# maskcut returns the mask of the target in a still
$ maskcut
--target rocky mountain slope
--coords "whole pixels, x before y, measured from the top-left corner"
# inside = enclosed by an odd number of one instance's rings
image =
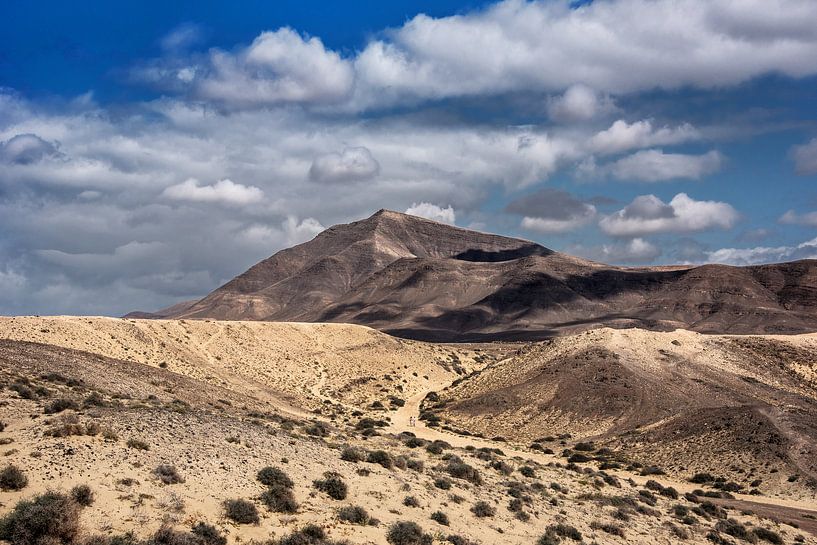
[[[626,268],[600,264],[553,251],[532,242],[467,230],[382,209],[368,219],[328,229],[311,241],[276,253],[200,300],[163,311],[155,317],[282,321],[333,322],[363,324],[404,337],[432,340],[535,339],[598,325],[668,330],[679,327],[711,333],[793,333],[817,330],[817,261],[807,261],[748,267],[723,266]]]

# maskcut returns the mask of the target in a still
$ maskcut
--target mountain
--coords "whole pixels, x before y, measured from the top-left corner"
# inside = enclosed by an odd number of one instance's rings
[[[310,241],[276,253],[198,301],[162,311],[160,317],[313,322],[345,322],[366,325],[404,337],[444,341],[546,338],[560,333],[602,325],[667,330],[682,328],[711,333],[793,333],[817,330],[817,260],[738,268],[724,265],[625,268],[588,261],[551,250],[530,241],[477,232],[383,209],[365,220],[331,227]]]

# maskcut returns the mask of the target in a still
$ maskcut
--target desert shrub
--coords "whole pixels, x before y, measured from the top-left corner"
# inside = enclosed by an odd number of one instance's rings
[[[346,506],[338,509],[338,519],[345,522],[358,525],[366,525],[370,522],[370,517],[367,511],[363,507],[357,506]]]
[[[478,501],[472,506],[470,510],[475,516],[480,518],[489,517],[493,517],[496,511],[494,507],[484,501]]]
[[[0,432],[4,432],[7,425],[5,422],[1,421],[0,422]]]
[[[579,453],[573,453],[568,459],[568,463],[583,463],[591,461],[592,459],[591,457],[585,454]]]
[[[170,485],[171,484],[177,484],[185,482],[184,478],[180,475],[174,466],[167,464],[161,464],[155,468],[154,475],[164,484]]]
[[[226,545],[228,539],[214,526],[200,521],[191,527],[191,533],[198,538],[199,541],[204,545]]]
[[[87,485],[76,485],[71,489],[70,494],[71,498],[80,506],[87,507],[93,504],[94,500],[94,494],[92,489]]]
[[[415,437],[409,437],[404,443],[405,446],[409,448],[415,448],[422,447],[426,445],[426,441],[422,439]]]
[[[708,515],[718,518],[726,519],[727,515],[725,510],[710,501],[705,501],[699,504],[700,511]]]
[[[444,441],[440,440],[435,440],[427,445],[426,448],[427,452],[434,454],[441,454],[446,449],[450,448],[450,444]]]
[[[16,383],[9,387],[11,390],[16,392],[21,399],[26,399],[30,400],[35,398],[35,394],[33,390],[27,386],[19,383]]]
[[[0,489],[5,490],[20,490],[24,488],[28,485],[28,479],[24,472],[19,467],[10,464],[0,471]]]
[[[756,541],[755,536],[741,523],[732,518],[720,521],[715,525],[715,530],[739,539],[752,542]]]
[[[407,507],[411,507],[415,508],[420,507],[420,503],[419,501],[416,497],[412,496],[406,496],[403,501],[403,505]]]
[[[513,468],[505,462],[500,460],[496,460],[490,464],[490,467],[495,470],[504,475],[509,475],[513,472]]]
[[[601,530],[608,534],[613,535],[624,538],[625,536],[623,528],[615,524],[609,523],[593,522],[591,525],[592,528]]]
[[[574,446],[574,450],[588,452],[594,451],[595,450],[595,446],[593,442],[579,442]]]
[[[563,538],[567,538],[576,541],[580,541],[583,539],[580,531],[573,526],[561,523],[557,524],[551,525],[546,528],[546,535],[549,531],[554,535]]]
[[[254,503],[243,499],[229,499],[224,501],[223,505],[226,517],[240,524],[257,524],[260,520],[259,513]]]
[[[370,451],[367,457],[367,462],[372,463],[378,464],[385,468],[390,469],[394,466],[394,459],[388,452],[381,450]]]
[[[136,438],[131,438],[127,440],[126,445],[131,448],[138,450],[144,450],[146,451],[150,449],[148,443],[143,440]]]
[[[399,469],[404,470],[407,468],[407,464],[408,460],[406,456],[401,455],[393,458],[394,464],[394,466],[398,468]]]
[[[408,469],[418,472],[422,472],[424,469],[424,463],[422,460],[412,459],[408,459],[406,463]]]
[[[342,449],[341,455],[341,460],[357,463],[366,460],[366,453],[361,449],[351,446],[347,446]]]
[[[0,522],[0,539],[9,541],[14,545],[45,545],[55,543],[73,543],[80,533],[80,506],[68,496],[62,493],[53,491],[48,491],[29,500],[21,500]]]
[[[450,480],[444,477],[439,477],[434,480],[434,486],[442,490],[449,490],[452,484]]]
[[[331,472],[324,473],[325,478],[313,481],[314,487],[323,492],[333,499],[338,500],[342,500],[346,498],[348,490],[348,487],[339,474]]]
[[[432,536],[425,533],[419,525],[413,522],[405,521],[400,521],[391,525],[387,533],[386,538],[390,545],[431,545],[433,540]]]
[[[84,399],[83,404],[84,407],[100,407],[106,405],[104,398],[99,392],[92,392]]]
[[[714,481],[715,477],[708,473],[703,472],[699,472],[694,474],[689,480],[689,482],[699,484],[706,484]]]
[[[348,542],[339,542],[328,539],[326,533],[322,527],[312,524],[308,524],[302,528],[288,535],[283,537],[278,542],[268,542],[272,545],[348,545]]]
[[[760,539],[766,541],[775,545],[782,545],[784,542],[780,534],[772,530],[765,528],[761,527],[757,527],[753,529],[753,533]]]
[[[477,545],[476,543],[471,541],[464,537],[459,535],[448,535],[445,540],[445,541],[454,545]]]
[[[317,437],[325,437],[329,435],[329,427],[325,423],[318,421],[314,421],[304,428],[304,431],[309,435]]]
[[[298,508],[298,504],[294,497],[292,490],[284,485],[278,484],[274,484],[261,494],[260,499],[269,510],[274,512],[289,513],[295,513]]]
[[[447,473],[456,478],[465,480],[477,485],[482,484],[482,479],[477,469],[467,464],[454,455],[443,468]]]
[[[450,522],[447,515],[441,511],[436,511],[431,514],[430,518],[434,521],[441,525],[445,526],[449,526]]]
[[[66,410],[78,410],[79,406],[76,402],[70,399],[64,398],[60,398],[54,400],[47,405],[44,409],[44,414],[56,414],[62,412]]]
[[[532,467],[528,466],[521,466],[518,471],[525,477],[531,478],[535,477],[535,471]]]
[[[282,470],[276,467],[266,466],[257,472],[257,480],[262,484],[266,486],[280,486],[286,488],[292,488],[294,484],[290,477]]]
[[[665,475],[666,473],[660,468],[656,466],[647,466],[642,469],[640,473],[641,476],[660,475]]]

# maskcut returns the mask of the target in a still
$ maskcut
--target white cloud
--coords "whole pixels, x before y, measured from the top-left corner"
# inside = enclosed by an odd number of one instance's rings
[[[578,245],[567,247],[567,252],[604,263],[621,264],[633,264],[648,263],[653,261],[662,255],[661,249],[652,243],[641,238],[635,238],[625,242],[589,247]]]
[[[743,248],[725,248],[707,253],[708,262],[743,266],[748,265],[806,259],[817,259],[817,238],[792,246],[765,247]]]
[[[570,86],[562,95],[550,98],[547,105],[548,114],[552,119],[563,122],[585,121],[614,111],[615,107],[611,98],[606,96],[601,96],[588,86],[580,84]]]
[[[257,187],[243,185],[224,178],[212,185],[200,185],[196,179],[189,179],[181,183],[168,187],[161,194],[172,200],[196,202],[221,203],[233,205],[245,205],[260,202],[264,197],[263,191]]]
[[[664,126],[659,128],[654,128],[651,120],[643,120],[634,122],[630,124],[623,120],[617,120],[609,128],[599,132],[593,136],[590,142],[590,151],[603,155],[620,153],[628,150],[654,146],[671,145],[693,140],[700,138],[698,130],[688,123],[675,127]]]
[[[354,75],[351,64],[336,52],[326,49],[319,38],[302,36],[291,28],[285,27],[274,31],[263,32],[248,46],[235,52],[211,49],[205,62],[182,62],[175,58],[158,60],[136,68],[132,72],[133,78],[174,90],[186,91],[198,99],[211,101],[229,110],[263,108],[285,104],[330,104],[346,99],[352,90]]]
[[[18,134],[4,142],[0,142],[0,158],[4,162],[21,165],[26,165],[37,162],[48,156],[58,155],[58,153],[56,145],[46,141],[34,134]]]
[[[696,201],[684,193],[678,193],[668,204],[653,195],[645,195],[637,197],[626,207],[601,219],[599,225],[604,232],[614,236],[633,237],[657,233],[685,233],[703,231],[713,229],[729,229],[740,219],[737,211],[728,203],[712,201]]]
[[[445,208],[425,202],[413,203],[410,207],[405,210],[406,214],[417,216],[452,225],[455,224],[456,216],[453,207],[449,205]]]
[[[738,84],[764,74],[775,73],[796,77],[817,74],[817,37],[812,24],[817,18],[817,6],[812,0],[710,0],[613,0],[574,7],[570,0],[506,0],[469,13],[437,18],[419,14],[400,27],[382,32],[355,55],[348,58],[328,49],[317,37],[304,37],[288,27],[261,33],[250,46],[232,51],[212,50],[204,62],[161,59],[134,70],[134,76],[214,102],[228,109],[263,108],[278,104],[341,105],[346,108],[367,109],[415,101],[466,96],[484,96],[518,92],[559,93],[580,84],[604,93],[620,94],[660,88],[675,89],[687,86],[710,88]],[[588,115],[590,102],[578,91],[562,111]]]
[[[299,222],[295,216],[288,216],[282,226],[283,230],[286,235],[288,245],[299,244],[310,240],[326,229],[319,221],[314,218],[306,218]]]
[[[809,226],[813,227],[817,226],[817,212],[810,212],[802,214],[798,214],[793,210],[789,210],[780,217],[778,221],[783,224],[788,224]]]
[[[799,146],[795,146],[792,151],[792,156],[794,160],[796,173],[800,175],[808,175],[817,174],[817,137],[807,143]]]
[[[347,147],[340,153],[323,154],[315,158],[309,170],[309,176],[311,180],[319,182],[337,182],[360,181],[370,179],[379,172],[380,166],[367,147]]]
[[[620,180],[630,181],[656,182],[677,179],[690,179],[697,180],[720,169],[723,162],[723,156],[718,152],[713,150],[701,155],[696,155],[665,153],[661,150],[643,150],[616,161],[609,166],[609,171],[612,176]]]
[[[160,44],[163,49],[171,53],[177,53],[186,49],[196,44],[201,41],[203,32],[200,26],[192,23],[185,23],[180,25],[163,37]]]

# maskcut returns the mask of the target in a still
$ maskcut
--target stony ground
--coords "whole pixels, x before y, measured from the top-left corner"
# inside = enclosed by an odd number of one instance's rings
[[[25,474],[28,484],[19,490],[0,490],[0,514],[8,514],[19,501],[53,489],[63,491],[87,483],[95,500],[81,512],[82,531],[70,542],[95,545],[132,531],[137,538],[149,538],[165,523],[185,532],[201,521],[211,525],[231,543],[276,541],[313,523],[324,529],[326,536],[306,543],[347,540],[351,543],[424,543],[423,536],[398,536],[392,531],[399,522],[416,522],[428,539],[443,543],[674,543],[749,542],[817,543],[817,505],[812,498],[728,497],[707,484],[693,484],[631,466],[617,454],[577,445],[575,439],[554,439],[553,455],[521,443],[506,443],[425,426],[409,426],[427,392],[444,390],[451,382],[505,361],[519,347],[457,347],[401,342],[363,328],[348,326],[269,325],[270,333],[242,324],[199,323],[163,324],[88,319],[53,319],[38,325],[34,318],[7,324],[1,337],[16,339],[35,329],[51,345],[13,340],[0,341],[0,444],[0,470],[13,465]],[[296,507],[285,512],[268,509],[258,471],[270,465],[288,474]],[[257,523],[242,524],[228,517],[224,501],[246,499],[259,511]],[[279,364],[308,368],[302,376],[270,378]],[[355,523],[340,520],[341,508],[359,506],[368,514]],[[343,500],[330,497],[339,487],[315,486],[315,480],[343,481],[348,489]],[[202,349],[212,335],[203,331],[225,331]],[[585,454],[568,460],[560,450]],[[158,361],[162,348],[170,355]],[[269,341],[269,355],[261,351]]]

